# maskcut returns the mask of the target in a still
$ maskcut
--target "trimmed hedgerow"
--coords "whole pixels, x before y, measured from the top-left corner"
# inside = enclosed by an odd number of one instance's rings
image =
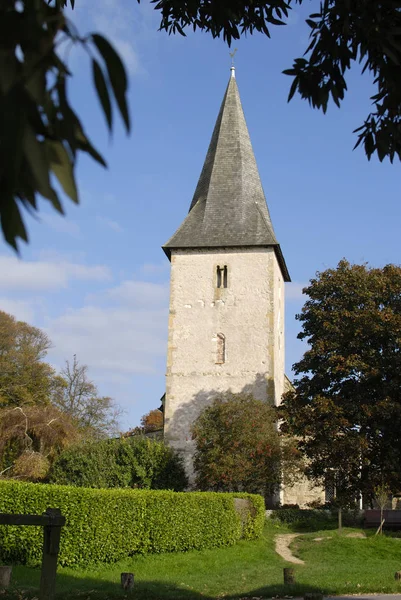
[[[159,490],[97,489],[79,488],[68,486],[33,484],[2,480],[0,484],[0,513],[41,514],[49,507],[58,507],[66,518],[66,524],[62,531],[59,563],[65,566],[81,566],[96,562],[113,562],[136,553],[183,551],[233,545],[242,537],[253,539],[259,537],[262,531],[264,511],[263,498],[254,495],[205,492],[176,492]],[[0,559],[5,562],[19,562],[25,564],[38,564],[41,559],[43,533],[41,527],[3,526],[0,530]],[[248,498],[251,505],[245,528],[234,506],[234,497]]]
[[[233,498],[241,498],[245,499],[249,502],[245,517],[245,521],[243,524],[242,534],[241,538],[249,540],[256,539],[260,537],[262,533],[266,518],[265,511],[265,505],[264,498],[260,495],[244,493],[232,493]]]

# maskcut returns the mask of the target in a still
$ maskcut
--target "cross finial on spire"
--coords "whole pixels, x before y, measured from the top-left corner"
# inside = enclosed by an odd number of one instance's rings
[[[234,58],[236,53],[238,49],[236,48],[232,51],[234,52],[229,52],[229,53],[231,57],[231,76],[235,78],[235,62]]]

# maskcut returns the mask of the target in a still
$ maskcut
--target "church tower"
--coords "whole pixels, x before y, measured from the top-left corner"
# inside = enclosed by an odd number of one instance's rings
[[[228,391],[250,393],[256,398],[278,405],[284,390],[284,282],[290,281],[289,273],[272,225],[241,104],[233,66],[231,75],[215,126],[205,161],[187,217],[163,248],[171,262],[170,300],[165,407],[165,441],[184,454],[187,470],[191,474],[193,443],[191,439],[191,425],[202,410],[218,395]]]

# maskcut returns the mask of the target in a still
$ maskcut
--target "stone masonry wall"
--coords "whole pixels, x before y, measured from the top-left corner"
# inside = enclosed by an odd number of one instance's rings
[[[205,406],[211,403],[218,394],[226,391],[251,393],[257,398],[266,399],[277,405],[280,401],[284,383],[284,284],[273,248],[234,249],[172,251],[171,259],[170,310],[166,382],[165,423],[165,441],[184,454],[188,474],[192,476],[192,455],[194,449],[190,431],[193,422]],[[217,266],[228,268],[228,288],[217,288],[216,283]],[[217,358],[218,334],[223,334],[225,341],[225,362],[218,364]]]

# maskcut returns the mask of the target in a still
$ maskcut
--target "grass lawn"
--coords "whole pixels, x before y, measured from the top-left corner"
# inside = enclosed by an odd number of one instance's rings
[[[174,599],[178,600],[257,597],[290,596],[301,595],[306,591],[322,591],[326,594],[384,592],[401,593],[401,583],[394,581],[394,572],[401,569],[401,539],[384,536],[375,538],[370,531],[366,539],[347,538],[346,534],[357,530],[344,529],[340,536],[336,530],[328,530],[305,533],[296,538],[291,546],[293,553],[305,561],[305,565],[291,565],[279,557],[274,550],[274,536],[289,530],[268,521],[262,539],[255,542],[241,542],[236,546],[221,549],[172,554],[142,556],[128,559],[112,565],[102,565],[83,569],[59,568],[57,583],[57,597],[61,599],[105,600],[124,597],[124,592],[120,588],[120,573],[126,571],[135,573],[135,588],[134,597],[139,600]],[[22,597],[33,597],[37,594],[40,574],[39,569],[17,566],[13,570],[13,588],[24,591]],[[283,571],[284,566],[294,566],[296,574],[297,584],[293,586],[283,586]],[[19,593],[8,595],[21,598]],[[317,542],[314,538],[323,538]]]

